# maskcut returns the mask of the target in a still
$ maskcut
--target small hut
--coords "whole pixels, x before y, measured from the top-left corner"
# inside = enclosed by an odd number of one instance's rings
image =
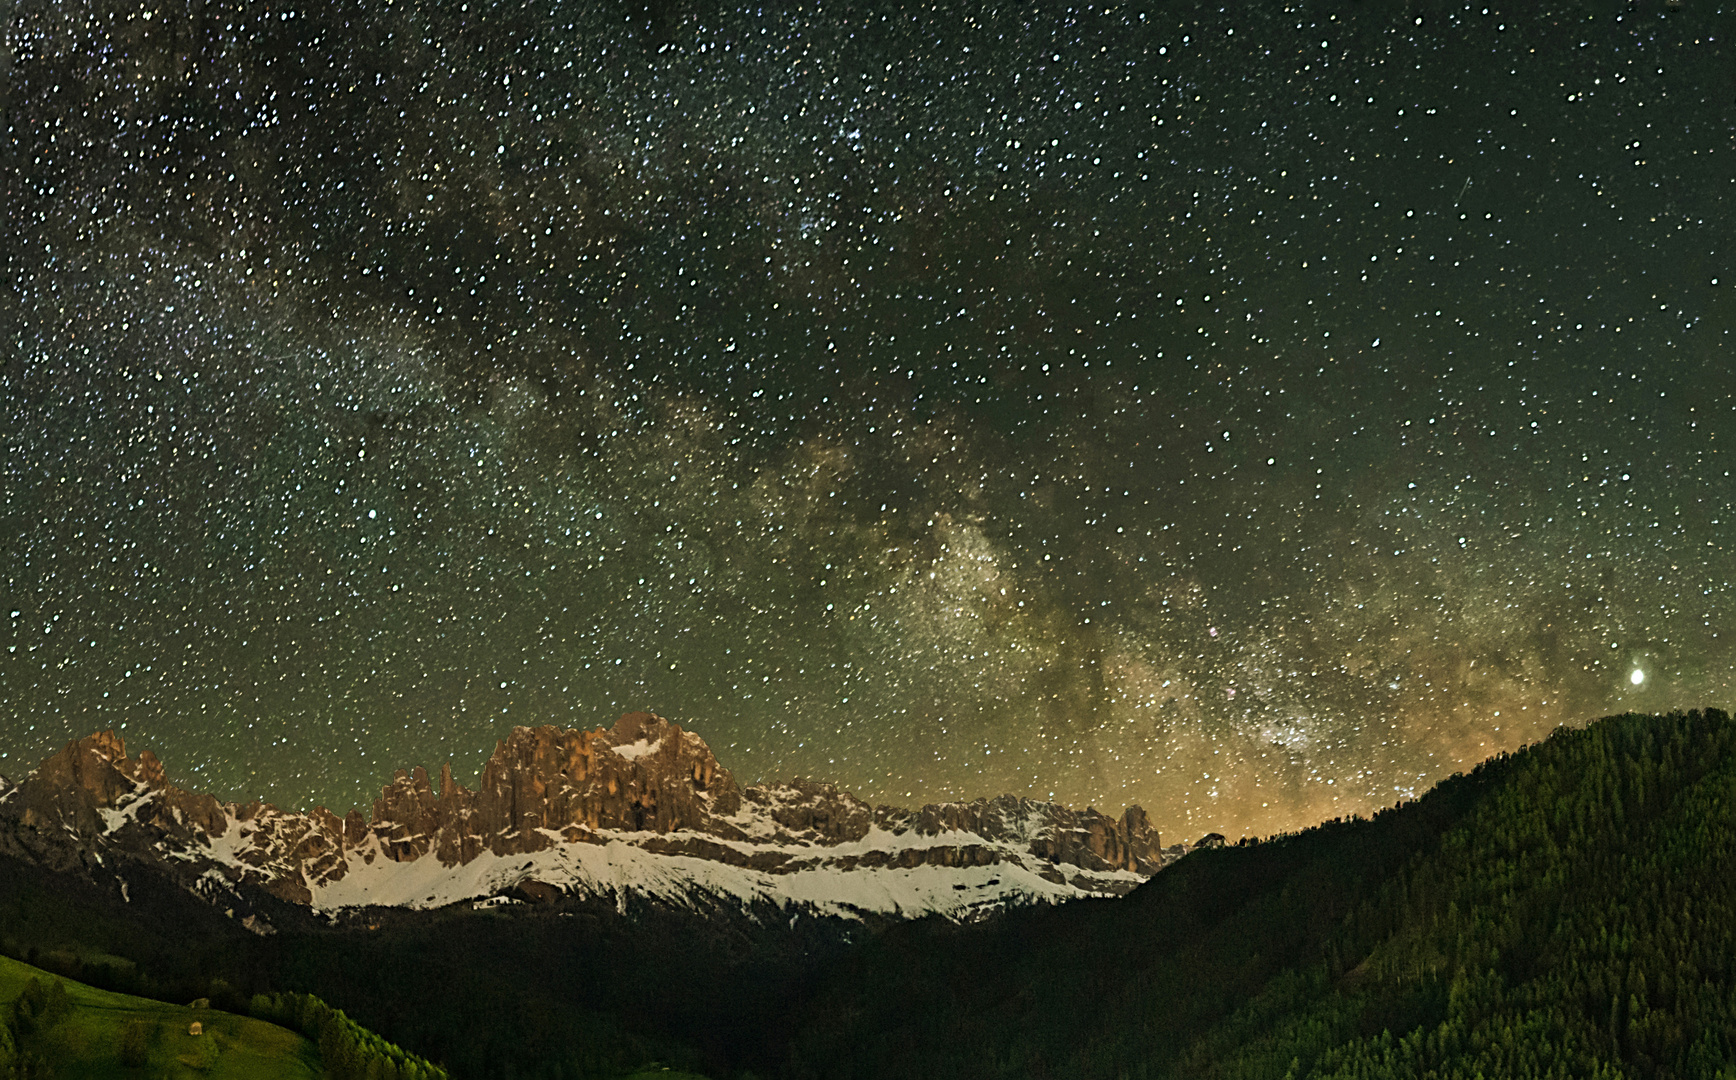
[[[202,1036],[202,1023],[199,1021],[192,1021],[189,1026],[188,1032],[190,1036]]]

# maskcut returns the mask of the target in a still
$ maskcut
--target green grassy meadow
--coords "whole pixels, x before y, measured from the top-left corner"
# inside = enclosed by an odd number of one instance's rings
[[[316,1046],[300,1035],[278,1025],[217,1010],[174,1005],[98,989],[60,978],[73,1007],[70,1015],[45,1033],[37,1047],[53,1064],[56,1076],[69,1080],[135,1080],[142,1077],[154,1080],[317,1080],[324,1076]],[[0,1003],[13,1001],[34,977],[53,982],[57,977],[15,960],[0,956]],[[136,1046],[143,1048],[143,1065],[123,1064],[123,1042],[130,1036]],[[190,1035],[189,1026],[197,1020],[203,1027],[202,1035]]]

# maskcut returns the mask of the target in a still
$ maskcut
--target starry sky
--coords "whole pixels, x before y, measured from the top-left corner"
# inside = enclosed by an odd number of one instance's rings
[[[467,779],[513,724],[608,725],[625,709],[652,709],[699,732],[743,782],[803,774],[896,804],[1014,792],[1115,811],[1139,803],[1168,838],[1270,832],[1394,803],[1487,756],[1610,712],[1732,705],[1732,453],[1736,421],[1732,10],[1708,0],[1542,4],[776,4],[221,0],[19,0],[0,48],[0,589],[0,772],[17,776],[72,737],[115,726],[191,787],[293,807],[364,805],[395,768],[448,761]]]

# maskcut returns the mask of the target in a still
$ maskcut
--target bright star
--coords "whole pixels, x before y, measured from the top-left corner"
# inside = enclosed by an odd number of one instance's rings
[[[1636,668],[1630,675],[1630,681],[1633,685],[1637,686],[1643,683],[1645,676],[1644,672]]]

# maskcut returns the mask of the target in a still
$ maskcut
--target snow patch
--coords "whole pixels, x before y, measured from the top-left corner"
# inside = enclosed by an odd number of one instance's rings
[[[119,799],[115,807],[99,807],[97,811],[104,823],[103,835],[112,835],[128,823],[136,821],[138,812],[152,801],[153,794],[141,784],[135,784],[135,793],[133,797]]]
[[[649,743],[642,738],[630,744],[613,747],[615,753],[628,760],[634,760],[657,751],[662,745],[661,739],[654,743]]]
[[[521,902],[510,897],[497,895],[477,901],[472,905],[475,910],[482,910],[513,905]]]

